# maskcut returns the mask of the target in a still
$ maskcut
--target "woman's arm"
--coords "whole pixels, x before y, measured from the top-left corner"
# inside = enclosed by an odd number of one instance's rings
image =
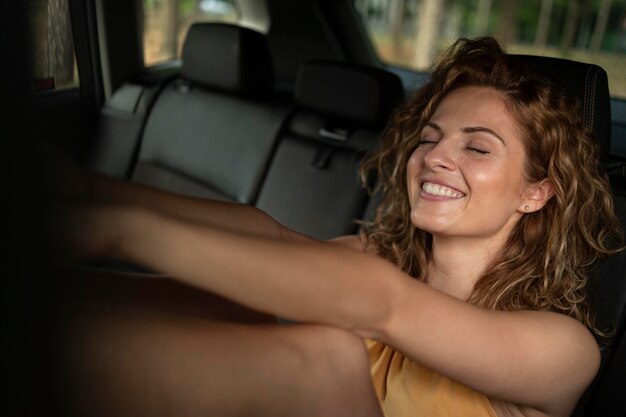
[[[43,148],[43,160],[45,165],[46,183],[50,199],[53,204],[69,200],[76,200],[83,203],[118,205],[133,207],[146,207],[164,214],[184,221],[216,227],[237,232],[290,240],[307,240],[307,237],[279,224],[271,216],[252,206],[238,203],[190,197],[166,192],[152,187],[89,172],[81,168],[61,149],[50,145]]]
[[[378,302],[380,293],[386,286],[372,275],[363,275],[372,262],[387,273],[400,272],[396,267],[381,259],[364,254],[341,243],[319,241],[312,239],[286,240],[277,236],[235,232],[231,229],[203,225],[166,215],[159,211],[128,205],[101,205],[90,208],[77,210],[71,217],[74,223],[67,236],[80,257],[105,256],[132,261],[163,272],[190,285],[216,293],[252,308],[299,321],[327,323],[350,329],[372,337],[368,330],[353,320],[361,315],[363,324],[377,321],[376,316],[384,317],[384,306]],[[371,282],[362,282],[360,275]],[[356,277],[359,285],[353,288]],[[364,261],[363,268],[357,267]]]
[[[572,407],[597,370],[599,355],[593,338],[583,326],[569,317],[545,312],[507,312],[486,310],[457,299],[413,279],[385,260],[335,242],[303,241],[290,242],[270,237],[240,233],[218,228],[193,224],[151,210],[123,207],[110,209],[102,208],[90,221],[101,237],[97,239],[117,256],[136,261],[165,272],[188,284],[208,290],[252,308],[299,321],[323,323],[349,329],[361,335],[378,339],[393,346],[418,362],[496,399],[532,407],[549,415],[564,414],[563,410]]]
[[[307,237],[283,226],[266,213],[253,206],[239,203],[190,197],[167,192],[152,187],[95,174],[87,174],[90,199],[94,201],[109,204],[120,204],[139,207],[149,207],[168,216],[193,223],[221,228],[228,230],[254,235],[291,240],[307,240]]]

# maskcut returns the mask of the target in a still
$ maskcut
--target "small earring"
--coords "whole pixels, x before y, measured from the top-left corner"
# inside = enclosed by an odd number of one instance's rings
[[[530,210],[530,206],[529,205],[525,205],[524,208],[525,211],[529,211]]]

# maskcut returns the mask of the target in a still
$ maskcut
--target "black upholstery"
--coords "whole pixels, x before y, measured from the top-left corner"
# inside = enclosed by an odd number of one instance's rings
[[[204,197],[211,197],[249,203],[253,201],[265,171],[281,127],[288,114],[289,107],[280,104],[242,100],[238,97],[209,92],[201,88],[192,88],[187,91],[181,91],[174,82],[162,92],[150,115],[146,126],[138,163],[133,176],[133,180],[173,191]],[[196,182],[201,188],[186,185],[183,190],[179,186]]]
[[[600,145],[601,159],[605,161],[610,151],[611,131],[611,122],[610,99],[607,74],[602,68],[596,65],[558,58],[523,55],[511,55],[513,59],[530,68],[541,72],[553,82],[561,87],[569,94],[577,98],[582,106],[584,124],[592,129]]]
[[[624,338],[624,329],[626,317],[626,254],[622,253],[599,262],[589,287],[590,302],[596,314],[598,323],[603,329],[615,331],[612,336],[598,339],[602,353],[602,365],[594,381],[580,401],[573,415],[577,417],[614,416],[623,416],[626,409],[625,361],[626,353],[626,342]],[[513,55],[513,59],[533,70],[541,72],[555,83],[563,88],[565,92],[577,98],[582,106],[584,124],[593,131],[599,143],[601,156],[605,161],[608,156],[611,136],[610,107],[610,98],[606,73],[600,66],[562,59],[520,55]],[[626,195],[622,190],[614,189],[614,199],[617,213],[623,225],[626,225]]]
[[[355,220],[361,217],[367,201],[367,193],[361,185],[357,173],[362,154],[375,144],[393,108],[402,102],[404,94],[399,77],[382,70],[329,61],[314,61],[306,64],[301,71],[295,91],[297,110],[290,121],[280,142],[259,196],[257,206],[287,226],[311,236],[326,239],[354,232],[356,228]]]
[[[147,82],[123,84],[104,104],[99,115],[98,124],[93,141],[86,157],[86,165],[93,171],[120,178],[129,178],[139,146],[146,119],[156,98],[162,87],[162,83],[151,80]]]
[[[273,87],[273,75],[272,62],[267,42],[265,36],[253,30],[228,24],[210,23],[198,23],[191,26],[186,37],[182,53],[182,77],[207,87],[218,89],[233,93],[238,93],[246,95],[262,95],[271,92]]]
[[[184,46],[182,77],[171,82],[161,92],[147,120],[137,161],[132,177],[135,181],[171,191],[194,196],[251,203],[255,200],[282,126],[290,112],[290,105],[271,96],[271,62],[264,36],[249,29],[222,24],[201,23],[191,27]]]
[[[392,109],[400,103],[398,97],[402,97],[403,89],[401,82],[397,76],[387,71],[369,67],[330,61],[312,61],[305,64],[299,72],[294,95],[296,104],[306,108],[346,120],[351,120],[363,125],[377,126],[384,125],[387,121]]]
[[[596,385],[593,390],[593,395],[589,395],[589,399],[585,407],[581,407],[580,416],[591,417],[597,416],[608,417],[624,417],[626,413],[626,333],[624,330],[624,324],[626,318],[623,314],[620,322],[622,325],[615,338],[612,348],[612,354],[607,360],[600,378],[596,379]]]
[[[596,312],[599,326],[614,333],[606,338],[599,338],[602,351],[602,365],[593,383],[581,400],[574,416],[579,417],[605,416],[624,417],[626,413],[626,253],[623,252],[600,262],[590,289],[590,301]],[[626,193],[622,190],[615,190],[614,201],[616,211],[621,221],[622,225],[626,225]]]

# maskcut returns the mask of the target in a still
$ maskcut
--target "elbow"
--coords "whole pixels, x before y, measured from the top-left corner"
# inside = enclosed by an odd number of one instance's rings
[[[394,280],[388,279],[384,287],[375,292],[375,300],[373,301],[367,326],[363,326],[363,330],[358,332],[361,336],[384,342],[389,342],[401,317],[402,306],[406,297],[402,290],[402,285]]]

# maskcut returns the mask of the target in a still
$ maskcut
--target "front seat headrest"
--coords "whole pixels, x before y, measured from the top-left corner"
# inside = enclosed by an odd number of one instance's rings
[[[187,34],[182,53],[182,76],[191,81],[212,88],[243,95],[259,96],[269,92],[273,89],[273,70],[271,57],[266,37],[262,34],[251,29],[229,24],[219,23],[197,23],[192,25]]]
[[[299,106],[341,119],[345,119],[369,126],[380,126],[386,124],[391,113],[404,99],[404,91],[400,78],[394,74],[382,69],[360,65],[334,61],[314,60],[306,63],[301,67],[297,79],[295,91],[295,102]]]
[[[592,130],[598,142],[600,149],[600,159],[605,162],[609,153],[611,138],[611,123],[610,98],[607,75],[603,68],[596,65],[558,58],[524,55],[511,55],[512,59],[534,71],[536,71],[552,81],[556,85],[563,89],[566,93],[579,100],[583,112],[582,117],[584,125]]]

